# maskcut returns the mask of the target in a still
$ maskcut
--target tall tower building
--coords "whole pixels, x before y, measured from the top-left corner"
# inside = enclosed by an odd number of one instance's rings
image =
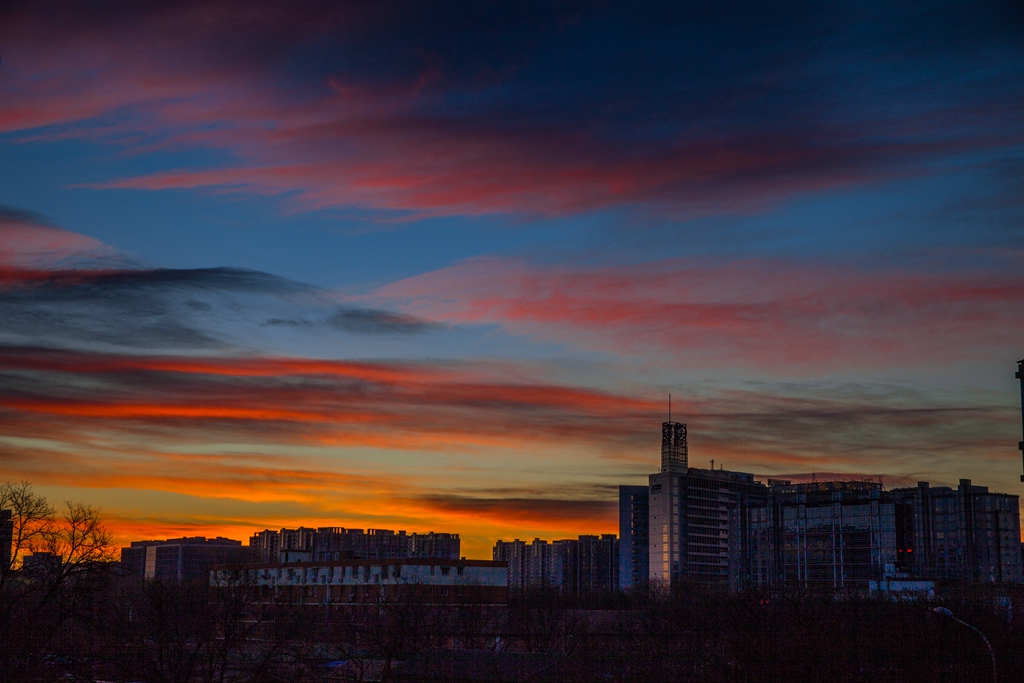
[[[687,425],[670,421],[662,424],[662,466],[660,472],[649,476],[649,578],[655,584],[670,585],[683,581],[721,584],[735,587],[748,581],[749,557],[745,546],[751,506],[767,500],[767,488],[754,480],[753,474],[711,469],[701,469],[688,466]]]

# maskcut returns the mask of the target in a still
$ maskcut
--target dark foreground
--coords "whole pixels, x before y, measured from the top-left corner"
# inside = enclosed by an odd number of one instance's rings
[[[513,596],[510,606],[496,606],[446,601],[409,591],[403,602],[361,606],[357,609],[320,605],[274,604],[270,595],[244,586],[213,588],[204,584],[147,583],[100,571],[48,593],[44,582],[3,592],[0,681],[11,683],[46,681],[140,681],[146,683],[309,682],[355,680],[406,681],[744,681],[757,682],[842,681],[992,681],[992,663],[981,636],[951,618],[933,612],[936,603],[899,603],[803,591],[777,595],[724,595],[694,585],[670,594],[607,595],[580,599],[540,593]],[[991,588],[948,590],[940,603],[987,635],[996,653],[1000,681],[1024,681],[1024,595]]]

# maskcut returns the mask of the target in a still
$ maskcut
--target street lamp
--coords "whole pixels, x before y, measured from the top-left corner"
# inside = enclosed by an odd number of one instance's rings
[[[935,607],[933,611],[937,614],[948,617],[977,633],[983,640],[989,652],[992,664],[993,676],[994,683],[998,683],[996,660],[994,649],[985,635],[976,627],[956,617],[948,608],[941,607]]]

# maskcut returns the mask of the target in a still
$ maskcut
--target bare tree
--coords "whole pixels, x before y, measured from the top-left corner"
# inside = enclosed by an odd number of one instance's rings
[[[0,567],[0,590],[10,579],[11,573],[20,568],[26,552],[34,552],[44,544],[48,535],[52,535],[55,525],[55,510],[44,497],[34,492],[30,483],[26,481],[14,483],[8,481],[0,485],[0,510],[10,510],[13,527],[12,542],[9,561]]]
[[[73,628],[75,620],[91,619],[90,603],[96,596],[114,553],[112,538],[101,522],[98,508],[67,501],[65,510],[59,517],[44,496],[35,492],[29,482],[0,484],[0,509],[10,510],[13,526],[10,559],[0,565],[0,613],[8,627],[0,641],[0,680],[10,682],[39,679],[57,658],[51,656]],[[27,553],[43,555],[29,570],[26,566]]]

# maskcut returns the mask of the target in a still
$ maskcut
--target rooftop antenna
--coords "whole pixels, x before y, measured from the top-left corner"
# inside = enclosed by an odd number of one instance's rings
[[[669,394],[668,409],[668,421],[671,422],[671,394]]]

